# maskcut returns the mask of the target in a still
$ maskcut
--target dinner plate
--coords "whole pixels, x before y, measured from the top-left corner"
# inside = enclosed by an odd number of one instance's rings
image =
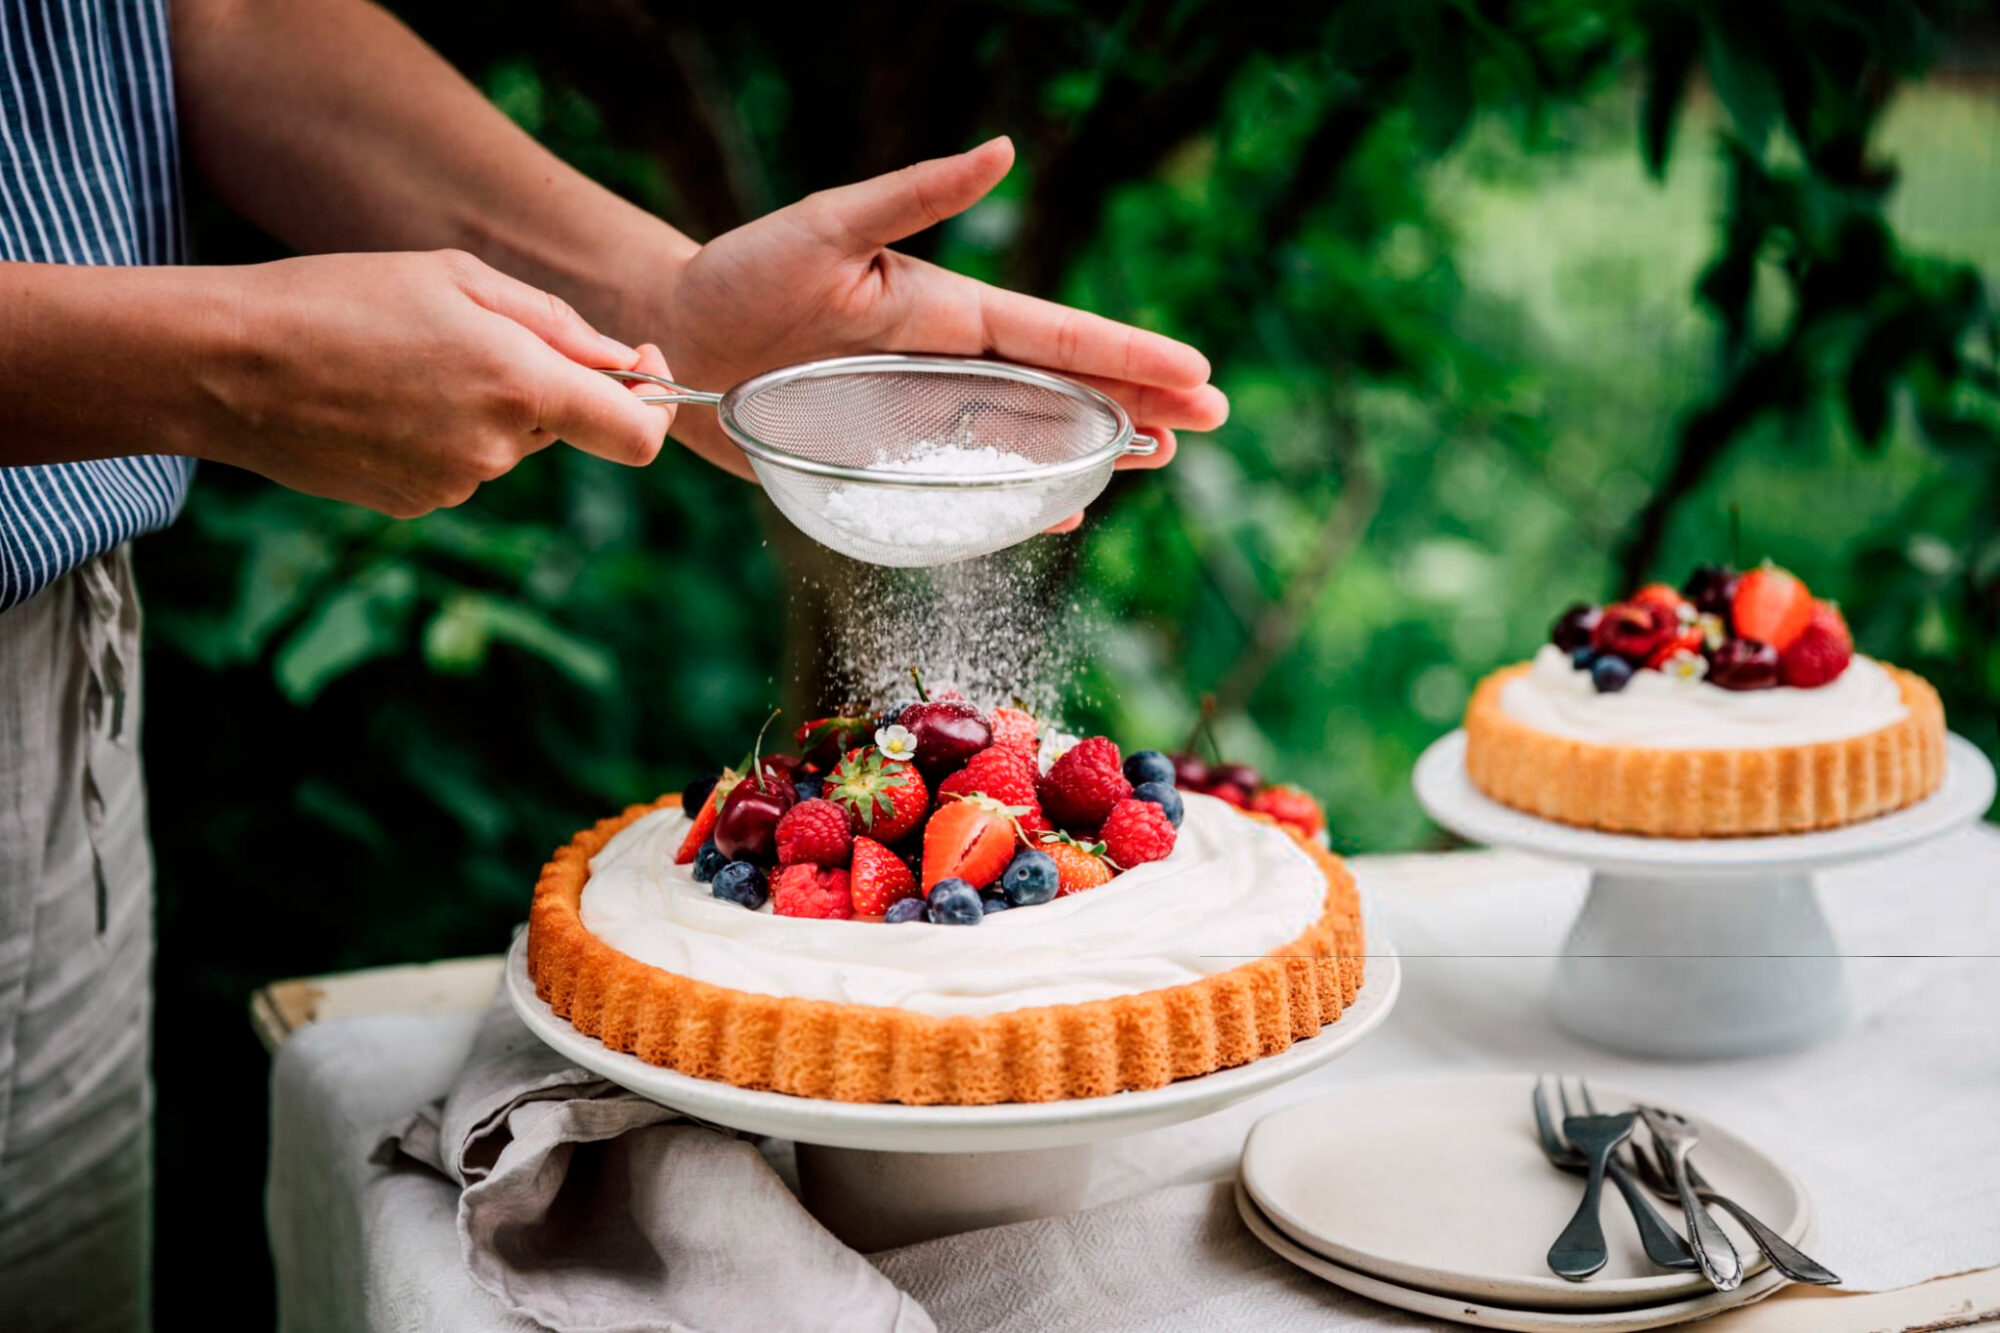
[[[1609,1257],[1606,1267],[1586,1282],[1570,1283],[1547,1270],[1546,1252],[1578,1206],[1583,1180],[1551,1166],[1540,1152],[1530,1108],[1534,1076],[1481,1074],[1354,1082],[1275,1112],[1252,1128],[1241,1160],[1240,1179],[1260,1210],[1296,1244],[1350,1271],[1445,1296],[1534,1310],[1603,1310],[1683,1300],[1711,1291],[1699,1271],[1657,1269],[1646,1259],[1624,1199],[1607,1183],[1601,1210]],[[1707,1178],[1788,1240],[1797,1244],[1812,1220],[1809,1200],[1798,1180],[1763,1152],[1690,1108],[1677,1108],[1701,1128],[1695,1159]],[[1719,1218],[1753,1277],[1766,1262],[1733,1218]],[[1601,1110],[1623,1109],[1643,1099],[1632,1090],[1593,1084],[1592,1093]],[[1685,1230],[1678,1206],[1661,1204],[1660,1211],[1677,1230]]]
[[[1235,1190],[1237,1209],[1245,1224],[1262,1243],[1289,1262],[1345,1290],[1402,1310],[1439,1319],[1517,1333],[1630,1333],[1699,1319],[1760,1300],[1787,1284],[1782,1276],[1768,1267],[1731,1292],[1715,1292],[1632,1309],[1548,1311],[1491,1305],[1403,1286],[1344,1267],[1299,1246],[1259,1210],[1239,1181]]]

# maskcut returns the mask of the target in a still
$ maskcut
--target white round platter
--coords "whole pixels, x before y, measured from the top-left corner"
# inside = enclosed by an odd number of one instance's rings
[[[969,1153],[1062,1147],[1166,1126],[1217,1111],[1320,1067],[1354,1047],[1376,1029],[1393,1009],[1401,984],[1400,960],[1386,939],[1371,931],[1365,981],[1356,1001],[1335,1023],[1283,1052],[1240,1066],[1150,1090],[1044,1103],[1007,1103],[983,1106],[913,1106],[879,1103],[849,1103],[746,1089],[657,1067],[581,1034],[537,996],[526,972],[524,930],[510,949],[505,982],[512,1005],[535,1036],[578,1065],[636,1093],[696,1118],[749,1132],[831,1147],[901,1153]]]
[[[1696,1320],[1762,1299],[1786,1284],[1782,1276],[1769,1268],[1733,1290],[1629,1310],[1534,1311],[1473,1302],[1400,1285],[1348,1269],[1298,1246],[1263,1216],[1239,1182],[1235,1194],[1239,1215],[1256,1238],[1285,1260],[1343,1289],[1393,1307],[1436,1319],[1519,1333],[1628,1333]]]
[[[1647,1262],[1622,1195],[1607,1185],[1600,1214],[1610,1256],[1605,1269],[1585,1282],[1569,1282],[1548,1271],[1545,1254],[1578,1205],[1584,1180],[1550,1166],[1538,1146],[1531,1112],[1532,1074],[1480,1074],[1378,1080],[1342,1085],[1268,1115],[1250,1131],[1241,1162],[1240,1181],[1260,1211],[1294,1243],[1342,1267],[1393,1284],[1471,1301],[1542,1311],[1633,1308],[1695,1298],[1713,1291],[1699,1271],[1664,1271]],[[1812,1224],[1811,1204],[1800,1182],[1769,1156],[1724,1128],[1691,1115],[1702,1131],[1697,1158],[1706,1176],[1788,1240],[1799,1243]],[[1753,1278],[1767,1265],[1732,1217],[1718,1217]],[[1622,1110],[1646,1099],[1612,1086],[1593,1086],[1591,1095],[1602,1111]],[[1660,1206],[1674,1229],[1685,1232],[1678,1205]]]
[[[1413,784],[1420,805],[1439,823],[1472,840],[1494,846],[1513,847],[1606,870],[1678,879],[1709,874],[1740,876],[1748,872],[1796,872],[1888,854],[1951,831],[1984,814],[1996,795],[1993,765],[1974,744],[1956,735],[1947,736],[1945,780],[1931,796],[1906,809],[1840,828],[1811,833],[1730,838],[1690,839],[1613,834],[1561,824],[1510,808],[1484,795],[1472,782],[1465,769],[1466,733],[1458,728],[1427,747],[1414,769]]]

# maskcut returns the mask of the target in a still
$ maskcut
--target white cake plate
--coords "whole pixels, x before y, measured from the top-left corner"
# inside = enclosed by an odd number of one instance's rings
[[[1848,1006],[1838,947],[1815,894],[1812,870],[1893,854],[1952,831],[1984,815],[1995,795],[1995,770],[1980,750],[1960,736],[1947,737],[1945,779],[1934,795],[1901,811],[1825,832],[1721,839],[1686,839],[1610,834],[1555,823],[1494,802],[1473,785],[1465,769],[1466,734],[1458,729],[1428,747],[1416,766],[1412,781],[1420,804],[1436,822],[1476,842],[1519,849],[1591,867],[1590,891],[1558,960],[1553,1007],[1558,1025],[1580,1038],[1620,1051],[1665,1058],[1735,1057],[1796,1049],[1830,1037],[1845,1024]]]
[[[796,1142],[800,1184],[806,1205],[836,1236],[867,1252],[976,1228],[1074,1211],[1088,1186],[1091,1145],[1097,1140],[1159,1128],[1213,1113],[1323,1066],[1361,1042],[1388,1017],[1400,990],[1402,968],[1391,944],[1371,933],[1365,985],[1337,1022],[1275,1056],[1151,1090],[1045,1103],[1007,1103],[984,1106],[912,1106],[890,1103],[848,1103],[747,1089],[654,1066],[580,1033],[537,996],[525,969],[526,934],[520,933],[509,953],[504,983],[512,1006],[535,1036],[576,1064],[646,1098],[703,1121]]]

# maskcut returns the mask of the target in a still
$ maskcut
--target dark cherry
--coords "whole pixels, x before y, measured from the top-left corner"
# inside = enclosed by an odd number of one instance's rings
[[[1215,786],[1227,784],[1234,785],[1247,794],[1256,792],[1262,785],[1261,774],[1254,766],[1242,763],[1226,763],[1210,767],[1210,783]]]
[[[1779,684],[1780,657],[1775,648],[1759,641],[1745,638],[1730,638],[1710,656],[1706,681],[1724,689],[1742,691],[1772,688]]]
[[[1591,646],[1592,634],[1603,614],[1601,607],[1577,602],[1563,612],[1552,627],[1550,641],[1557,647],[1568,653]]]
[[[1683,595],[1699,612],[1718,615],[1727,622],[1740,574],[1726,566],[1708,564],[1699,566],[1691,573],[1681,589]]]
[[[776,862],[775,831],[779,819],[799,800],[790,774],[790,770],[778,762],[783,756],[766,757],[761,775],[746,776],[731,792],[719,811],[715,834],[716,848],[733,861],[744,861],[768,866]]]
[[[1174,781],[1177,788],[1189,791],[1202,792],[1207,790],[1211,783],[1210,769],[1206,762],[1196,754],[1181,752],[1169,756],[1175,771]]]
[[[915,764],[926,779],[934,783],[960,768],[974,754],[989,747],[992,742],[992,732],[980,709],[963,700],[933,700],[905,707],[898,723],[911,732],[915,740]]]

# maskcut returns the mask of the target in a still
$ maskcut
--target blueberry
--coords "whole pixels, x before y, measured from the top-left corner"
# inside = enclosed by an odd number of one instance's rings
[[[1013,906],[1003,893],[989,889],[980,895],[983,915],[1001,911],[1008,910]]]
[[[1133,796],[1137,799],[1158,805],[1173,826],[1180,827],[1184,812],[1183,801],[1177,789],[1170,783],[1148,781],[1135,786]]]
[[[718,872],[729,863],[729,858],[719,850],[714,840],[710,839],[702,844],[693,863],[693,875],[696,881],[706,883],[712,882]]]
[[[684,788],[681,799],[683,809],[691,815],[699,811],[720,779],[720,773],[698,777]]]
[[[1589,670],[1599,656],[1598,651],[1588,645],[1584,645],[1573,650],[1571,656],[1573,668],[1579,670]]]
[[[1036,905],[1050,901],[1056,895],[1059,885],[1059,870],[1053,859],[1041,850],[1026,848],[1017,853],[1002,875],[1000,883],[1001,890],[1010,903],[1016,906]]]
[[[908,897],[891,904],[884,915],[884,922],[892,924],[921,921],[926,919],[928,907],[924,899],[917,897]]]
[[[738,861],[728,863],[715,873],[711,887],[712,895],[718,899],[731,902],[752,910],[760,909],[768,899],[768,883],[765,871],[751,862]]]
[[[1623,658],[1607,653],[1597,658],[1590,667],[1593,684],[1598,693],[1612,693],[1622,691],[1630,681],[1634,673],[1633,667]]]
[[[1123,765],[1124,777],[1136,787],[1149,783],[1160,783],[1171,787],[1175,782],[1176,773],[1174,764],[1167,756],[1156,750],[1143,750],[1135,752],[1126,758]]]
[[[959,878],[948,878],[935,884],[928,894],[928,916],[931,923],[961,925],[978,924],[986,911],[978,893],[968,882]]]
[[[819,798],[823,795],[824,785],[823,775],[814,774],[793,783],[799,802]]]

